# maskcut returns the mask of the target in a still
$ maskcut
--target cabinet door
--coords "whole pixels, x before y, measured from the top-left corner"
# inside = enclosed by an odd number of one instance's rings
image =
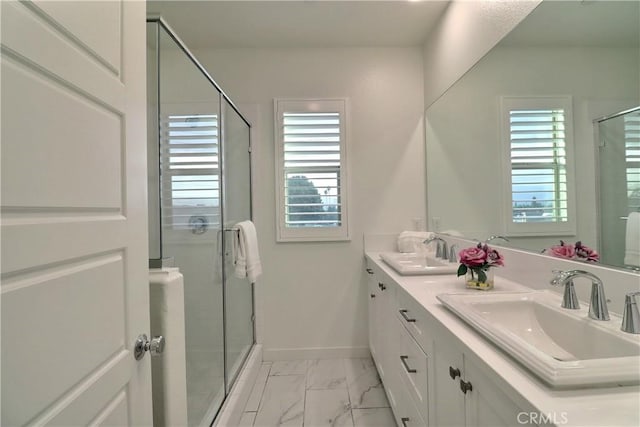
[[[378,309],[380,297],[378,295],[380,291],[377,286],[376,276],[371,268],[367,268],[368,282],[367,296],[368,302],[368,325],[369,343],[370,351],[375,362],[377,365],[379,362],[377,353],[378,339],[378,326],[379,320]]]
[[[525,411],[517,405],[499,386],[490,379],[485,370],[476,364],[471,362],[469,358],[465,358],[465,381],[471,385],[472,389],[466,393],[466,407],[465,409],[468,425],[493,427],[518,425],[518,413]]]
[[[463,357],[461,351],[448,342],[448,340],[439,334],[434,344],[434,372],[429,374],[433,379],[433,394],[431,410],[433,413],[436,426],[455,426],[457,427],[465,425],[465,396],[460,388],[460,380],[464,374]]]
[[[376,285],[379,290],[376,300],[377,308],[377,352],[379,363],[377,363],[378,369],[381,377],[385,382],[391,370],[392,358],[392,351],[397,345],[392,343],[396,341],[396,335],[392,328],[392,307],[394,304],[394,297],[393,295],[394,289],[389,280],[383,274],[376,274]]]

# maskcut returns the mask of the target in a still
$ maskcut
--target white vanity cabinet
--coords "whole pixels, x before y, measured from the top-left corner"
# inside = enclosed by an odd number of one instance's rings
[[[432,402],[433,420],[437,426],[490,426],[494,427],[518,425],[518,413],[529,413],[532,409],[526,409],[515,403],[506,391],[491,380],[488,369],[475,362],[473,358],[466,354],[461,346],[457,345],[455,337],[446,331],[438,331],[434,343],[434,366],[432,374],[434,393]],[[528,422],[529,426],[534,425]]]
[[[428,423],[428,376],[428,357],[412,335],[416,334],[422,341],[427,339],[424,330],[426,325],[423,317],[419,317],[417,307],[407,303],[407,296],[401,291],[393,280],[375,265],[370,264],[367,269],[368,281],[369,341],[371,352],[398,426],[407,427],[426,427]]]
[[[518,425],[518,413],[528,411],[512,399],[512,388],[506,384],[498,384],[491,379],[490,369],[482,365],[482,361],[465,354],[466,348],[449,330],[444,327],[413,297],[377,264],[369,260],[367,264],[368,286],[369,339],[370,349],[395,417],[398,427],[457,426],[509,426]]]

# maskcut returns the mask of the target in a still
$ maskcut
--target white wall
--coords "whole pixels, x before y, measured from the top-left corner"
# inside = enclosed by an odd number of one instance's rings
[[[264,343],[264,358],[329,357],[367,353],[366,279],[363,275],[363,232],[398,232],[412,227],[411,218],[424,218],[425,196],[423,117],[423,83],[421,48],[337,48],[333,49],[263,49],[199,50],[194,53],[240,108],[244,105],[255,112],[249,118],[253,123],[254,212],[264,272],[256,287],[258,340]],[[348,124],[350,172],[350,201],[352,240],[348,242],[302,243],[276,243],[273,101],[277,97],[349,97],[350,115]]]
[[[424,45],[424,101],[427,108],[439,97],[534,9],[543,0],[503,1],[457,1],[452,2],[446,10],[438,23],[431,32]]]
[[[632,48],[521,48],[501,47],[494,49],[442,97],[427,110],[427,158],[429,217],[441,218],[441,229],[458,229],[466,236],[482,239],[504,231],[504,220],[500,214],[504,203],[502,181],[509,172],[501,170],[502,152],[499,111],[500,95],[572,95],[573,101],[576,193],[577,199],[577,239],[594,248],[597,242],[595,151],[592,119],[632,105],[639,86],[638,51]],[[558,241],[556,237],[545,239],[522,239],[514,246],[540,250]],[[611,109],[602,110],[603,105]]]

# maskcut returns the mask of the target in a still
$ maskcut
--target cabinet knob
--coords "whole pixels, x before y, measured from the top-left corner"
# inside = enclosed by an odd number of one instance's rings
[[[465,381],[461,379],[460,382],[460,388],[465,395],[467,392],[468,391],[472,391],[472,384],[469,382],[465,382]]]
[[[366,272],[371,275],[375,274],[374,273],[372,269],[370,268],[366,268]]]
[[[402,419],[401,417],[401,420],[403,427],[407,427],[407,424],[410,420],[411,419],[407,417],[403,417]]]
[[[372,298],[375,298],[377,296],[374,294],[370,294],[371,299]]]
[[[461,376],[460,370],[458,368],[454,368],[450,366],[449,369],[449,374],[451,378],[455,380],[455,378]]]

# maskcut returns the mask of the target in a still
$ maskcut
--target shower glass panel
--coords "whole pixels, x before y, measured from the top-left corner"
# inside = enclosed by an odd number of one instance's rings
[[[160,156],[162,231],[162,253],[172,258],[184,277],[187,401],[188,425],[199,425],[216,415],[209,410],[220,407],[225,395],[224,358],[223,279],[218,237],[221,232],[220,176],[219,151],[220,92],[215,88],[165,31],[161,31],[159,64],[160,88]]]
[[[621,267],[640,267],[625,262],[626,234],[627,220],[631,212],[640,212],[640,107],[615,115],[610,118],[603,119],[598,122],[598,132],[600,143],[599,151],[600,189],[599,207],[600,215],[600,243],[601,263]]]
[[[184,277],[184,297],[187,410],[188,426],[210,425],[219,411],[254,343],[253,286],[248,280],[237,276],[234,267],[234,241],[237,237],[237,223],[251,218],[250,126],[207,72],[161,18],[149,18],[147,25],[149,206],[150,268],[177,267]]]
[[[244,120],[226,100],[222,103],[224,127],[224,142],[223,158],[224,170],[223,185],[225,230],[231,230],[225,233],[225,271],[225,305],[229,308],[225,309],[226,341],[225,346],[227,363],[226,370],[228,381],[233,383],[254,341],[253,318],[253,285],[245,278],[241,278],[235,273],[234,262],[233,239],[237,237],[236,223],[251,219],[250,152],[250,137],[249,128]]]

